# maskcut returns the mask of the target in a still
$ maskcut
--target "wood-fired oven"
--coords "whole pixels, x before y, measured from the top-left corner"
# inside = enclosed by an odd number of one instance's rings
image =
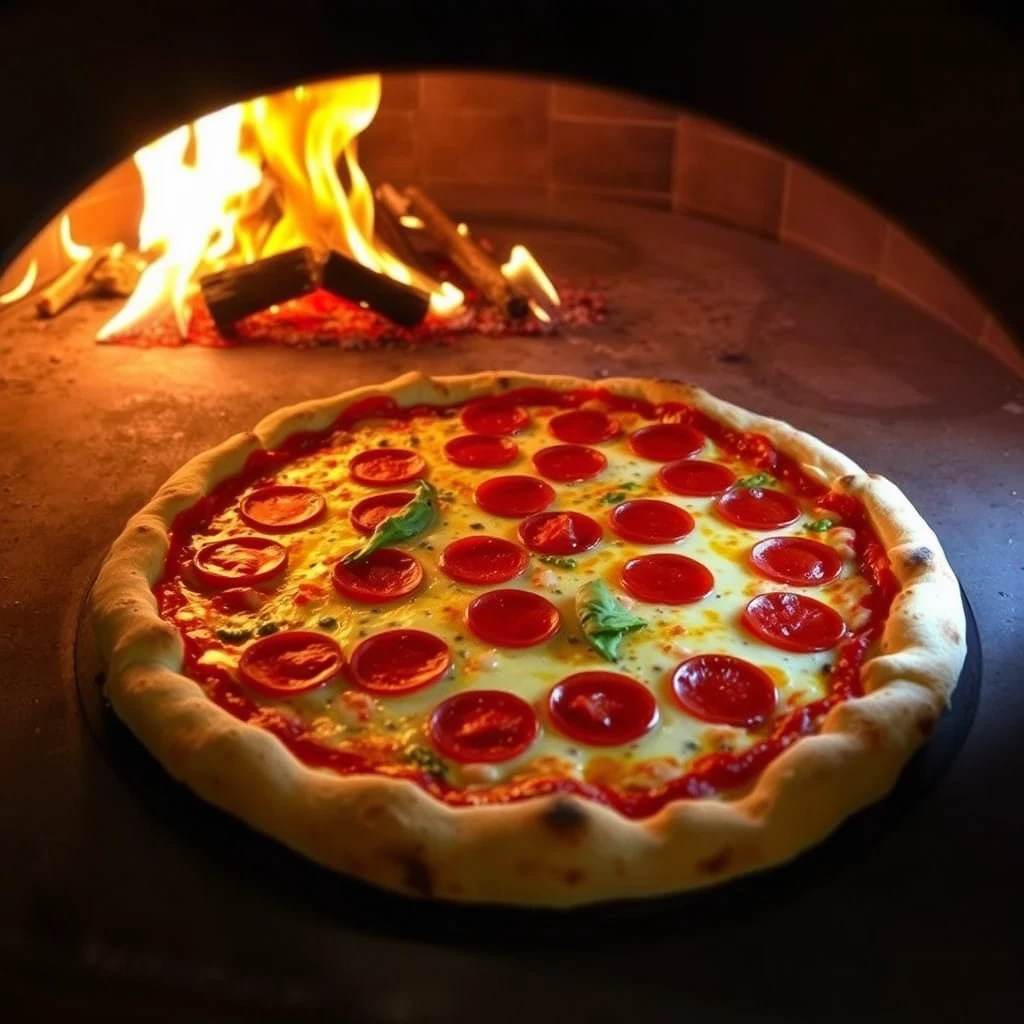
[[[104,1020],[295,1019],[334,1010],[353,1020],[500,1020],[576,1013],[591,1021],[674,1011],[716,1019],[1002,1019],[1020,993],[1012,950],[1020,770],[1018,664],[1024,497],[1024,300],[1016,278],[1024,220],[1024,137],[1015,127],[1024,104],[1024,46],[1016,18],[995,6],[934,5],[927,11],[803,4],[788,7],[510,4],[364,5],[308,2],[293,10],[116,1],[0,14],[5,150],[0,176],[0,638],[3,873],[0,960],[19,1020],[56,1012]],[[185,459],[284,404],[391,377],[412,367],[435,373],[534,368],[591,377],[659,374],[693,380],[743,405],[794,421],[901,484],[939,533],[977,618],[969,660],[970,683],[893,798],[792,872],[651,909],[568,915],[415,908],[305,866],[202,806],[168,781],[104,709],[82,603],[104,551],[126,518]],[[268,108],[291,126],[334,103],[330,132],[266,135]],[[980,713],[970,740],[983,646],[987,665]]]

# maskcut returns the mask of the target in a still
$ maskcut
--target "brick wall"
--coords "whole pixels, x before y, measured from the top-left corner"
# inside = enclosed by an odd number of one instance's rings
[[[989,312],[959,279],[879,212],[816,172],[751,138],[719,124],[639,98],[572,84],[504,75],[435,73],[385,75],[380,112],[360,141],[360,159],[372,182],[485,186],[499,195],[596,198],[637,204],[710,218],[814,253],[872,280],[974,340],[1024,377],[1024,356]],[[70,207],[76,239],[93,244],[131,236],[138,221],[141,199],[137,174],[130,162],[108,172]],[[41,277],[52,276],[61,266],[54,224],[40,237]],[[0,292],[18,280],[20,260],[0,278]]]

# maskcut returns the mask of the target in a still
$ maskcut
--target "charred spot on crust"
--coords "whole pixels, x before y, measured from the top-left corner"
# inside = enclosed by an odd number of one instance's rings
[[[571,843],[579,842],[587,831],[589,820],[587,815],[576,803],[562,799],[552,803],[541,815],[541,822],[547,828],[558,838]]]
[[[699,872],[710,875],[720,874],[733,862],[734,852],[730,847],[724,847],[716,853],[704,860],[697,862],[696,866]]]
[[[907,554],[906,559],[907,566],[911,568],[916,568],[930,565],[934,562],[935,558],[934,552],[926,546],[920,546]]]
[[[496,380],[497,385],[500,389],[505,390],[510,389],[512,382],[510,378],[505,376],[499,376]]]
[[[936,723],[936,716],[929,712],[921,712],[917,717],[915,721],[917,730],[922,740],[929,738],[934,730]]]
[[[884,734],[882,729],[874,722],[870,720],[862,720],[856,724],[856,732],[863,739],[867,746],[874,748],[881,748],[884,744]]]
[[[943,626],[943,631],[947,638],[954,644],[960,644],[962,639],[959,631],[951,624],[947,622]]]
[[[845,488],[850,488],[854,484],[856,477],[852,474],[848,474],[841,477],[838,482]]]
[[[430,898],[434,893],[434,884],[431,872],[425,861],[417,855],[404,855],[399,857],[399,863],[402,881],[405,886],[423,898]]]
[[[564,873],[564,879],[567,885],[573,886],[578,884],[583,880],[585,876],[583,871],[577,868],[571,868]]]

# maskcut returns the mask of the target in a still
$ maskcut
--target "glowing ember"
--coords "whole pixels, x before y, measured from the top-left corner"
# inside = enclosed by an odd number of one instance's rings
[[[33,258],[20,282],[7,292],[0,294],[0,306],[11,304],[18,301],[28,295],[34,286],[38,275],[38,262]]]

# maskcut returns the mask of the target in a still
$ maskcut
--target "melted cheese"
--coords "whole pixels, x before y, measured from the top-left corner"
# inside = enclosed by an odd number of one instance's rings
[[[366,420],[343,447],[299,458],[277,473],[276,482],[314,487],[326,496],[329,514],[322,522],[293,534],[267,534],[287,546],[289,557],[287,576],[257,613],[229,615],[216,612],[207,596],[184,588],[189,602],[176,616],[182,626],[191,615],[204,619],[212,629],[255,629],[270,621],[282,629],[320,629],[334,637],[348,656],[360,639],[384,630],[407,626],[433,633],[449,643],[454,661],[449,676],[421,691],[402,697],[378,698],[337,683],[289,701],[260,701],[305,725],[328,746],[356,741],[360,750],[402,761],[412,747],[429,747],[425,719],[444,698],[470,688],[508,689],[533,705],[541,722],[541,736],[521,757],[498,765],[448,766],[451,780],[474,786],[554,771],[613,785],[654,786],[683,773],[697,756],[714,751],[742,751],[765,734],[696,720],[680,708],[669,691],[672,672],[687,657],[704,652],[733,654],[765,669],[778,688],[780,713],[827,695],[832,652],[805,654],[782,651],[749,635],[739,623],[743,607],[758,592],[793,589],[755,576],[746,564],[750,546],[767,536],[802,535],[814,514],[808,501],[799,499],[806,515],[789,529],[749,531],[724,523],[711,510],[714,499],[680,497],[664,492],[656,481],[660,464],[635,458],[626,445],[628,432],[648,422],[633,413],[614,413],[624,429],[616,439],[596,445],[608,458],[608,468],[593,481],[553,485],[558,496],[550,509],[586,512],[602,525],[605,537],[597,548],[575,556],[575,569],[544,563],[534,554],[524,575],[502,587],[521,587],[544,595],[560,610],[561,627],[550,641],[528,649],[499,649],[476,639],[464,623],[468,602],[489,588],[457,584],[440,571],[437,560],[447,543],[482,532],[518,542],[518,520],[489,515],[473,503],[475,487],[491,476],[534,472],[530,455],[555,441],[544,427],[553,410],[531,409],[531,426],[514,437],[521,450],[516,462],[498,469],[468,469],[450,464],[440,452],[446,440],[465,432],[457,417],[422,418],[408,425]],[[354,455],[381,444],[418,449],[429,462],[429,477],[440,493],[440,513],[432,529],[401,546],[421,561],[427,577],[419,592],[404,600],[371,607],[337,595],[329,579],[333,562],[365,539],[351,527],[347,512],[358,499],[385,489],[411,489],[411,485],[374,489],[351,482],[347,466]],[[546,716],[546,697],[563,677],[589,668],[624,672],[653,690],[660,709],[659,723],[644,737],[620,748],[592,748],[557,733]],[[696,604],[672,607],[635,602],[619,586],[619,569],[630,557],[662,551],[683,553],[705,565],[715,576],[714,591]],[[622,604],[647,620],[648,626],[624,639],[617,666],[605,661],[581,636],[574,609],[576,589],[592,578],[602,577]],[[686,509],[697,526],[683,541],[668,545],[640,545],[619,539],[609,527],[608,514],[622,498],[655,497]],[[835,608],[851,629],[861,625],[867,582],[857,574],[848,530],[840,527],[813,536],[836,550],[843,559],[843,574],[829,585],[800,590]],[[235,504],[220,514],[196,544],[253,531],[239,519]],[[742,477],[752,469],[707,441],[697,457],[722,462]],[[241,644],[205,655],[234,666],[245,644]]]

